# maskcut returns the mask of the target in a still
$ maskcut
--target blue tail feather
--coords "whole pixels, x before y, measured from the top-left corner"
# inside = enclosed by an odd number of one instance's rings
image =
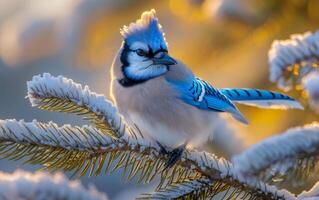
[[[227,88],[223,89],[218,90],[232,101],[234,102],[243,104],[256,106],[264,108],[279,108],[283,109],[292,108],[303,109],[302,105],[294,99],[287,95],[282,94],[277,92],[274,92],[266,90],[253,89],[239,88]]]
[[[287,100],[295,100],[287,95],[286,95],[276,92],[271,92],[273,91],[255,89],[237,88],[226,88],[224,89],[220,89],[220,92],[225,95],[230,99],[233,101],[237,101],[254,100],[273,100],[275,99],[280,100],[278,99]]]

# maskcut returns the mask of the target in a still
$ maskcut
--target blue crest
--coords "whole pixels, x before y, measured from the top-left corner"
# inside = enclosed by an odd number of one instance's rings
[[[125,26],[121,29],[121,33],[125,40],[128,44],[129,45],[135,42],[142,42],[152,47],[153,51],[154,50],[162,48],[167,49],[167,43],[164,36],[161,26],[158,22],[158,18],[156,16],[156,12],[153,8],[152,10],[143,12],[140,19],[138,19],[135,23],[131,23],[129,26]]]

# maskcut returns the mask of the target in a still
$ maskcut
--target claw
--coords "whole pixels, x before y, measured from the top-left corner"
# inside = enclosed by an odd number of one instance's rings
[[[164,155],[168,155],[169,153],[164,146],[160,143],[156,141],[156,142],[160,148],[160,154]]]
[[[168,159],[166,163],[165,162],[164,170],[165,170],[172,167],[176,162],[180,160],[183,153],[185,149],[187,143],[183,144],[176,148],[171,151],[167,151],[167,150],[163,145],[158,142],[157,143],[160,148],[160,154],[169,156],[168,157]]]
[[[185,149],[185,147],[178,147],[174,149],[172,149],[174,150],[168,153],[168,157],[169,157],[166,163],[165,162],[164,170],[165,170],[172,167],[176,162],[180,160],[183,153]]]

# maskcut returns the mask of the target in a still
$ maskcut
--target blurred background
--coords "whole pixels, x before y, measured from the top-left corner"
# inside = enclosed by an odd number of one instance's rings
[[[79,83],[90,85],[91,90],[108,95],[109,91],[109,77],[112,60],[122,41],[119,31],[122,26],[138,19],[143,11],[155,8],[169,44],[170,54],[184,61],[200,77],[210,82],[215,87],[247,87],[277,90],[275,84],[271,84],[268,79],[268,51],[273,39],[287,39],[291,34],[317,30],[319,22],[319,1],[315,0],[190,0],[165,0],[161,1],[121,0],[114,1],[104,0],[0,0],[0,119],[10,118],[23,119],[30,121],[35,118],[44,122],[52,120],[60,124],[82,124],[79,119],[71,115],[42,111],[31,107],[26,97],[26,81],[31,80],[33,75],[49,72],[53,75],[63,75]],[[240,144],[246,148],[255,143],[274,134],[278,134],[290,127],[312,122],[318,120],[317,116],[308,110],[304,111],[292,110],[287,111],[273,110],[265,110],[244,106],[239,107],[250,122],[250,126],[243,126],[229,119],[229,123],[235,127],[231,145],[235,146]],[[116,173],[110,176],[102,176],[95,178],[81,178],[86,185],[93,184],[101,191],[106,192],[111,200],[133,199],[136,194],[148,191],[151,186],[136,185],[136,183],[122,183],[121,174]],[[37,167],[26,166],[21,163],[2,160],[0,164],[0,170],[10,172],[18,168],[33,170]],[[289,94],[297,98],[298,94],[293,92]]]

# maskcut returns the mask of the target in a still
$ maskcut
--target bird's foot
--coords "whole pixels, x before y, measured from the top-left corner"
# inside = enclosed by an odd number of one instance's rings
[[[176,162],[180,160],[183,153],[187,144],[188,143],[185,143],[179,146],[171,151],[168,151],[163,145],[158,142],[157,143],[160,147],[161,148],[160,153],[164,155],[168,156],[168,159],[165,164],[164,169],[165,170],[172,167]]]

